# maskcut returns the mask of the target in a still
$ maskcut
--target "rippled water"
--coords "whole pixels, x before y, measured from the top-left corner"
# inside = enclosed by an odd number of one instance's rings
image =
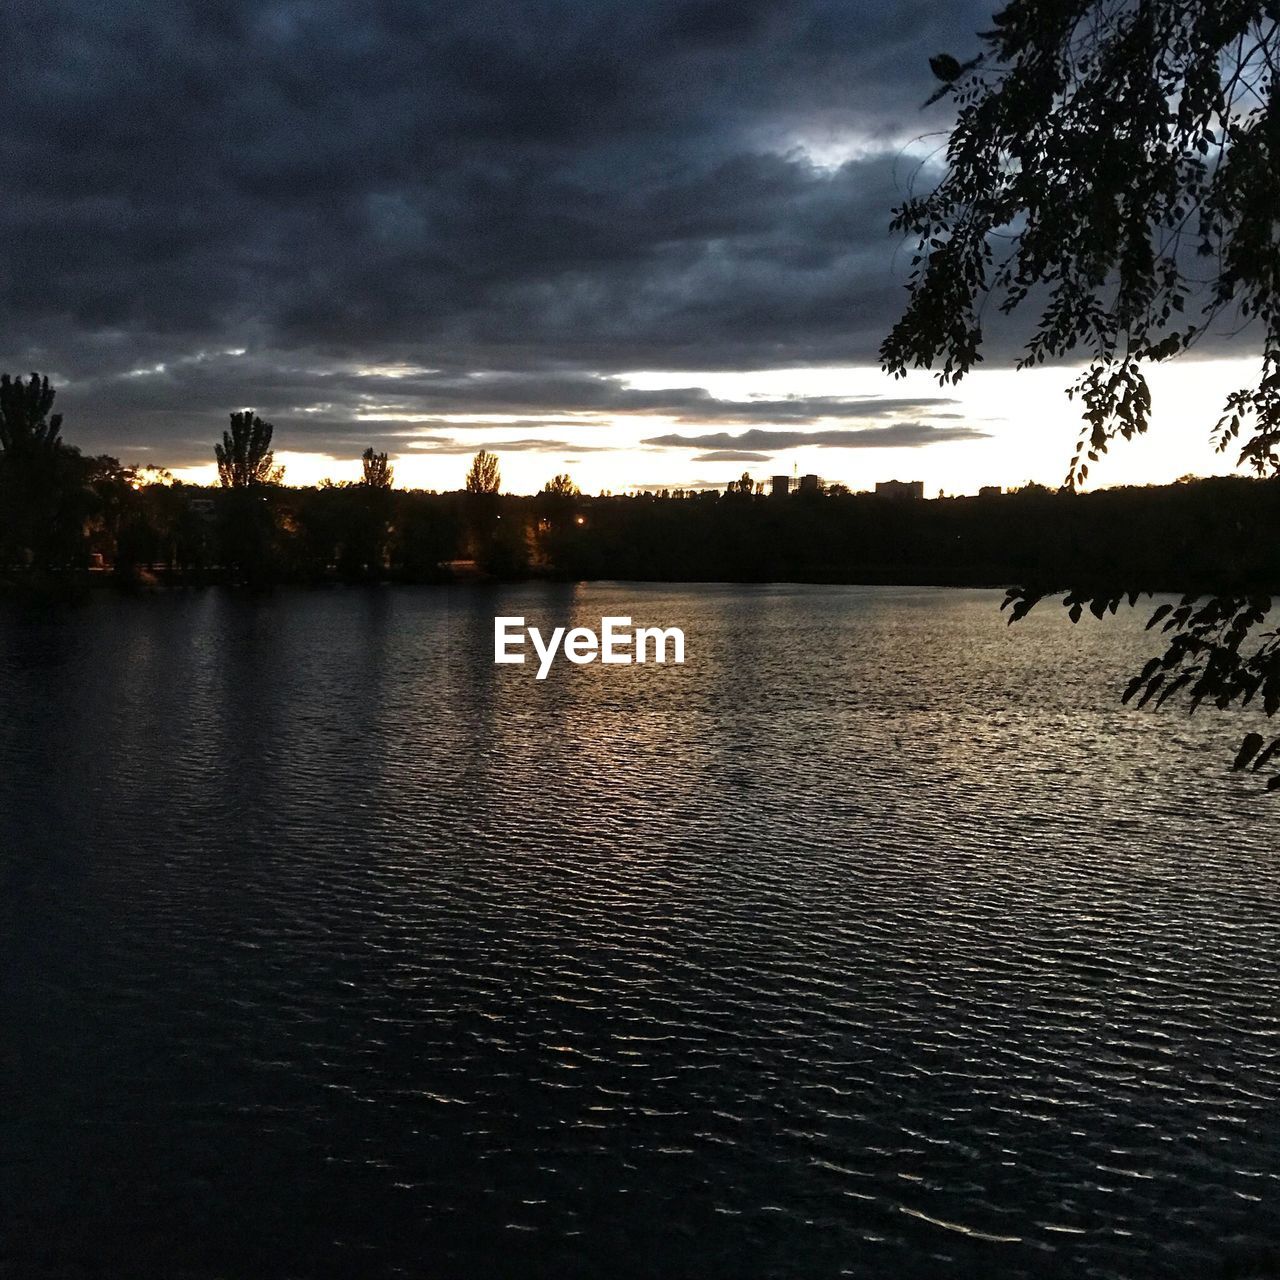
[[[1258,1260],[1280,1242],[1280,805],[1226,770],[1241,721],[1120,708],[1115,689],[1152,643],[1134,616],[1071,626],[1051,613],[1006,630],[993,593],[885,589],[601,586],[102,599],[63,617],[0,616],[0,836],[4,873],[0,1073],[0,1276],[275,1277],[1160,1277],[1270,1274]],[[608,612],[687,630],[685,667],[557,667],[548,680],[491,663],[493,615],[524,613],[537,624],[592,623]]]

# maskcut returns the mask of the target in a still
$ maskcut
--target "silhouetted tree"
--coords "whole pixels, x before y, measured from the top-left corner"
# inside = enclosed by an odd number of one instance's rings
[[[369,446],[362,455],[362,479],[357,485],[342,489],[335,496],[340,524],[337,560],[338,569],[343,576],[350,579],[378,577],[387,566],[392,500],[393,469],[389,466],[387,454],[378,452]]]
[[[115,459],[87,459],[61,440],[62,416],[51,412],[56,393],[46,378],[34,373],[27,380],[0,374],[0,567],[25,569],[40,574],[45,570],[83,567],[90,553],[89,532],[96,518],[98,534],[105,532],[101,517],[114,477],[122,471]]]
[[[376,490],[390,490],[393,484],[394,470],[388,463],[388,455],[384,452],[376,452],[371,445],[362,455],[362,483],[366,488]]]
[[[0,453],[10,459],[49,457],[56,453],[61,445],[62,414],[50,414],[56,393],[50,386],[48,379],[32,372],[28,381],[5,374],[0,375]]]
[[[266,586],[277,578],[280,568],[280,550],[275,508],[269,491],[282,483],[283,468],[275,465],[271,444],[274,427],[257,416],[251,409],[230,414],[230,428],[215,448],[220,484],[228,491],[219,511],[219,540],[223,565],[251,586]]]
[[[579,488],[566,472],[555,476],[545,484],[535,500],[536,523],[532,539],[532,563],[537,570],[557,576],[565,572],[566,567],[581,560],[582,528],[577,522],[582,496]]]
[[[285,469],[274,465],[274,454],[270,447],[274,429],[272,424],[263,421],[251,409],[230,414],[231,426],[229,431],[224,431],[221,444],[214,444],[220,483],[224,488],[243,489],[281,483]]]
[[[981,357],[981,311],[989,299],[1007,314],[1026,304],[1039,313],[1019,367],[1084,354],[1090,361],[1071,391],[1082,405],[1084,426],[1066,481],[1073,488],[1114,440],[1146,432],[1151,404],[1145,369],[1191,351],[1223,313],[1240,316],[1260,332],[1263,358],[1259,381],[1230,395],[1215,431],[1220,450],[1242,440],[1239,460],[1261,475],[1280,475],[1280,148],[1280,13],[1270,0],[1016,0],[996,14],[974,58],[940,55],[930,64],[959,113],[947,147],[947,172],[933,192],[906,200],[893,225],[917,241],[907,309],[882,346],[883,365],[897,377],[913,367],[936,367],[942,383],[960,379]],[[1261,632],[1272,606],[1269,596],[1235,587],[1225,573],[1216,596],[1156,613],[1171,639],[1130,685],[1125,697],[1158,704],[1181,692],[1191,705],[1259,704],[1268,716],[1280,709],[1280,640]],[[1074,620],[1087,608],[1101,617],[1142,583],[1078,583],[1063,599]],[[1039,581],[1009,593],[1014,620],[1070,583]],[[1280,749],[1278,740],[1239,759],[1257,766]]]
[[[466,492],[479,495],[499,493],[500,487],[500,470],[497,456],[483,449],[474,457],[465,482]]]
[[[482,567],[488,567],[499,531],[501,518],[498,510],[500,482],[500,471],[497,456],[482,449],[474,457],[465,480],[468,555]]]
[[[580,493],[580,489],[567,473],[556,474],[541,490],[542,494],[557,497],[577,497]]]

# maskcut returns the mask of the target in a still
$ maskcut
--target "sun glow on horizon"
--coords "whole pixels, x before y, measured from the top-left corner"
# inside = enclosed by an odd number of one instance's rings
[[[1032,481],[1054,487],[1062,482],[1079,430],[1078,407],[1065,397],[1076,369],[984,369],[945,389],[923,371],[894,382],[875,368],[812,368],[748,373],[637,371],[621,379],[628,389],[653,391],[701,387],[717,400],[740,402],[830,397],[868,400],[868,415],[816,417],[811,422],[765,421],[744,412],[742,417],[666,412],[551,411],[535,414],[396,413],[380,415],[383,421],[424,424],[423,432],[372,433],[368,443],[391,454],[397,488],[460,489],[472,457],[483,447],[499,454],[504,492],[535,493],[556,473],[568,471],[585,493],[723,486],[746,472],[761,482],[776,474],[814,473],[858,492],[888,479],[922,480],[927,495],[975,493],[983,484],[1012,488]],[[1205,359],[1157,368],[1150,375],[1153,394],[1152,428],[1144,439],[1118,443],[1093,470],[1092,487],[1170,482],[1182,476],[1235,472],[1235,455],[1215,453],[1209,438],[1227,393],[1257,375],[1255,359]],[[305,448],[306,425],[279,415],[275,435],[292,446],[276,452],[288,485],[303,486],[360,479],[358,449],[349,457]],[[809,432],[872,429],[896,424],[970,427],[986,433],[985,438],[931,442],[923,445],[845,447],[805,443]],[[757,429],[795,433],[795,442],[783,448],[753,449],[747,437],[736,459],[733,440]],[[170,468],[174,477],[188,483],[217,484],[213,460]],[[940,401],[877,415],[875,400],[905,398]],[[645,443],[658,436],[688,437],[689,447]],[[711,436],[732,437],[710,445],[697,439]]]

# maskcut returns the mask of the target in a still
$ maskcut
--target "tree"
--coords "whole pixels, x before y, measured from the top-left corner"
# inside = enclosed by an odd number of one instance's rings
[[[230,430],[224,432],[222,442],[214,446],[221,486],[229,491],[219,514],[219,539],[222,564],[241,580],[254,588],[266,586],[277,577],[282,562],[277,514],[268,491],[282,482],[284,468],[275,465],[271,444],[274,428],[250,409],[230,414]]]
[[[473,460],[465,482],[466,493],[474,494],[497,494],[500,490],[500,470],[497,456],[482,449]]]
[[[27,382],[6,374],[0,375],[0,452],[7,458],[50,457],[60,449],[62,414],[50,414],[56,392],[50,387],[48,379],[33,372]]]
[[[114,474],[121,470],[114,460],[87,459],[61,439],[62,415],[51,412],[56,393],[46,378],[32,372],[28,380],[0,374],[0,567],[20,566],[39,574],[44,570],[81,567],[87,562],[90,525],[100,513],[103,495],[111,486],[100,490],[96,483],[114,467]]]
[[[562,473],[555,476],[545,484],[541,491],[542,495],[565,498],[580,496],[580,490],[567,473]]]
[[[532,504],[534,518],[529,527],[529,554],[524,558],[540,571],[559,576],[566,575],[579,564],[584,531],[584,519],[579,513],[583,505],[581,491],[567,473],[559,473],[544,485]],[[522,569],[528,565],[517,565]]]
[[[214,444],[220,482],[224,488],[246,489],[279,484],[283,480],[284,468],[275,466],[271,443],[274,427],[259,418],[252,409],[230,414],[231,428],[223,433],[222,444]]]
[[[362,485],[368,489],[381,490],[391,490],[395,471],[388,463],[388,455],[384,452],[375,452],[372,446],[362,453]]]
[[[997,13],[975,56],[964,62],[945,53],[930,62],[942,84],[931,100],[950,98],[958,112],[946,151],[947,170],[933,192],[908,198],[895,214],[894,228],[917,240],[907,308],[881,347],[882,364],[897,377],[912,367],[935,368],[942,383],[960,380],[981,358],[983,308],[993,302],[1005,315],[1027,306],[1039,313],[1018,367],[1085,355],[1089,362],[1069,393],[1082,405],[1083,429],[1066,479],[1075,488],[1113,440],[1145,433],[1152,405],[1145,370],[1196,348],[1222,318],[1258,333],[1263,351],[1259,380],[1229,395],[1213,434],[1220,450],[1239,443],[1239,462],[1266,476],[1280,476],[1280,145],[1280,100],[1275,79],[1280,50],[1280,12],[1272,0],[1015,0]],[[1180,693],[1195,707],[1259,704],[1268,716],[1280,709],[1280,638],[1261,632],[1272,605],[1263,583],[1224,580],[1217,594],[1156,611],[1170,640],[1130,684],[1125,696],[1158,705]],[[1141,584],[1089,583],[1067,589],[1063,600],[1074,621],[1086,607],[1099,616],[1139,597]],[[1013,621],[1070,583],[1031,583],[1009,593]],[[1260,767],[1280,751],[1280,739],[1260,747],[1250,737],[1236,762]]]
[[[338,571],[346,578],[357,579],[380,576],[387,568],[388,548],[391,531],[393,469],[388,465],[388,455],[369,447],[362,453],[362,480],[355,485],[336,490],[332,496],[340,523],[336,538]]]

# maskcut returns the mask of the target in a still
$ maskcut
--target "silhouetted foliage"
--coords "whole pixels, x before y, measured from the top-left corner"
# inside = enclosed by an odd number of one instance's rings
[[[1280,53],[1280,13],[1269,0],[1016,0],[997,13],[975,56],[963,62],[947,53],[930,60],[941,85],[934,98],[951,98],[959,112],[947,148],[947,173],[933,192],[909,198],[896,213],[894,227],[917,240],[907,309],[882,346],[883,366],[898,377],[912,367],[938,368],[940,382],[957,381],[981,359],[982,309],[991,301],[1006,315],[1026,305],[1038,314],[1019,367],[1083,354],[1090,361],[1071,390],[1083,407],[1083,429],[1066,480],[1074,488],[1117,436],[1127,439],[1146,431],[1152,407],[1145,369],[1193,350],[1220,318],[1260,334],[1263,358],[1259,381],[1230,395],[1214,433],[1220,450],[1241,442],[1239,458],[1260,476],[1280,474],[1280,144],[1280,106],[1274,74]],[[1280,649],[1259,631],[1270,614],[1269,597],[1234,595],[1215,582],[1212,599],[1187,602],[1167,616],[1170,645],[1129,691],[1157,704],[1182,693],[1190,704],[1276,706],[1266,692],[1280,687]],[[1074,619],[1087,607],[1101,616],[1124,591],[1077,584],[1062,597]],[[1069,584],[1059,581],[1019,588],[1009,594],[1013,620]]]
[[[563,565],[576,562],[579,558],[578,549],[583,540],[585,519],[580,515],[582,504],[581,491],[568,474],[558,474],[543,487],[535,501],[536,521],[530,540],[532,547],[530,566],[541,573],[559,576]]]
[[[47,575],[85,567],[95,552],[112,551],[110,502],[122,483],[121,466],[112,458],[86,458],[61,440],[62,416],[51,412],[56,393],[46,378],[33,373],[28,380],[0,375],[0,572],[21,574],[27,582],[45,581]]]
[[[230,428],[215,449],[220,484],[228,492],[219,509],[219,545],[222,562],[242,582],[257,587],[267,586],[279,576],[281,552],[277,504],[272,490],[283,481],[283,468],[275,465],[271,444],[274,427],[257,416],[251,409],[230,414]]]
[[[466,479],[465,486],[466,492],[473,494],[497,494],[500,489],[500,471],[497,456],[485,450],[480,450],[474,458]]]
[[[580,489],[567,473],[562,473],[556,475],[544,485],[541,493],[545,495],[568,498],[580,495]]]
[[[429,582],[441,580],[449,576],[445,564],[459,556],[465,525],[457,495],[415,494],[398,495],[394,532],[390,549],[390,572],[398,581]]]
[[[991,297],[1005,313],[1029,302],[1040,315],[1021,362],[1025,367],[1081,351],[1092,360],[1074,389],[1085,405],[1085,431],[1067,483],[1079,481],[1113,438],[1145,432],[1151,403],[1143,368],[1179,356],[1200,341],[1224,312],[1259,321],[1265,358],[1259,385],[1232,396],[1220,426],[1222,447],[1252,427],[1240,458],[1263,475],[1280,466],[1280,237],[1272,215],[1280,199],[1280,153],[1273,69],[1280,42],[1274,5],[1206,0],[1017,0],[996,15],[978,56],[963,65],[948,57],[940,96],[952,97],[960,111],[947,148],[948,172],[934,192],[909,199],[896,213],[894,227],[918,239],[908,308],[882,347],[884,366],[896,375],[941,361],[941,381],[958,380],[981,358],[980,309]]]
[[[473,459],[465,481],[469,530],[467,555],[482,571],[502,577],[521,576],[528,561],[527,539],[523,528],[517,529],[509,522],[504,526],[499,508],[500,470],[497,456],[482,449]]]
[[[376,452],[371,445],[362,455],[362,483],[366,488],[380,490],[390,490],[393,484],[394,470],[388,463],[388,455],[384,452]]]
[[[135,489],[130,483],[122,491],[112,566],[118,579],[128,585],[138,585],[152,580],[157,572],[198,582],[212,560],[208,523],[192,504],[201,500],[201,490],[174,482],[145,484]]]
[[[224,488],[245,489],[280,483],[283,479],[283,468],[274,465],[274,454],[270,447],[274,429],[271,424],[263,421],[251,410],[231,413],[231,429],[223,433],[222,443],[214,446],[220,482]]]
[[[1029,485],[1014,493],[929,501],[840,492],[755,500],[733,490],[587,497],[562,480],[531,497],[460,491],[442,494],[349,483],[290,489],[271,484],[211,488],[144,482],[148,470],[127,470],[112,458],[84,458],[60,441],[47,448],[56,465],[44,481],[14,487],[13,458],[0,451],[1,521],[8,578],[30,578],[39,566],[65,572],[99,565],[127,585],[215,581],[265,586],[280,582],[369,581],[437,582],[462,574],[688,581],[786,581],[994,585],[1014,580],[1084,582],[1078,612],[1125,590],[1194,592],[1225,585],[1255,613],[1260,598],[1280,585],[1280,486],[1240,477],[1088,494]],[[1266,705],[1273,689],[1241,646],[1234,687]],[[1187,618],[1186,627],[1199,637],[1230,628],[1223,614]],[[1263,746],[1249,755],[1250,764],[1271,760]]]
[[[49,414],[56,394],[45,377],[32,373],[28,381],[0,374],[0,453],[10,459],[52,456],[60,447],[62,414]]]
[[[387,455],[368,448],[362,456],[362,482],[344,492],[339,501],[342,533],[337,564],[342,575],[348,579],[378,577],[386,569],[391,532],[393,471],[387,462]]]

